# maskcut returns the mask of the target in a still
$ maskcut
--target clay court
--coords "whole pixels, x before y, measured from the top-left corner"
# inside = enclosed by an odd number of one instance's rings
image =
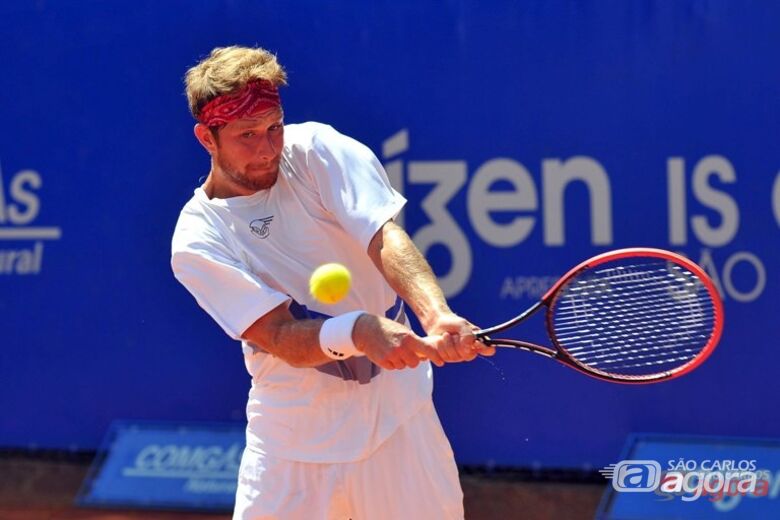
[[[224,513],[203,513],[150,510],[109,510],[82,508],[73,505],[81,484],[88,472],[91,454],[34,454],[18,452],[0,455],[0,520],[172,520],[199,519],[228,520],[232,515]],[[534,476],[527,474],[508,474],[491,476],[468,474],[462,476],[466,517],[470,520],[505,520],[517,518],[592,520],[605,486],[596,477],[568,472],[535,476],[536,482],[527,481]],[[587,480],[587,483],[560,483],[561,480]],[[545,478],[554,482],[543,482]]]

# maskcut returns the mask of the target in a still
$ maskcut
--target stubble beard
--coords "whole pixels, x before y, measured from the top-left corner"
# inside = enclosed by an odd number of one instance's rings
[[[220,169],[231,182],[245,189],[255,191],[259,191],[267,189],[273,186],[278,178],[279,168],[278,163],[273,170],[256,177],[252,177],[246,172],[235,167],[230,163],[218,157],[216,162]]]

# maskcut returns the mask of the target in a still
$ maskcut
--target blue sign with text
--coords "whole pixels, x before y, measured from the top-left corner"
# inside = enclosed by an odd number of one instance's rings
[[[242,424],[176,424],[118,422],[112,425],[103,448],[80,492],[78,503],[85,506],[231,510],[234,504],[238,471],[245,443],[245,430]]]

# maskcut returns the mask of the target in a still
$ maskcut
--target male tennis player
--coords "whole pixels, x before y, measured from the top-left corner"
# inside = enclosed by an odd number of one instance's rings
[[[463,518],[462,496],[453,455],[431,401],[432,375],[430,364],[466,361],[494,352],[475,340],[470,323],[451,312],[430,268],[405,232],[392,221],[406,202],[390,185],[381,164],[367,147],[323,124],[309,123],[285,126],[278,88],[286,83],[286,74],[273,55],[260,48],[220,47],[186,73],[186,90],[198,140],[211,156],[211,172],[182,210],[172,241],[172,267],[177,278],[230,336],[242,342],[245,364],[253,380],[247,407],[247,444],[240,470],[234,518],[327,519],[435,519]],[[314,269],[327,261],[345,264],[353,275],[353,290],[336,305],[321,305],[308,294],[308,279]],[[429,337],[418,337],[408,326],[404,302],[416,313]]]

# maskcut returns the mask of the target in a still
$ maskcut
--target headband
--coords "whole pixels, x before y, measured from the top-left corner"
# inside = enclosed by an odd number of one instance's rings
[[[274,107],[280,107],[281,103],[278,88],[268,80],[256,80],[249,83],[237,93],[220,95],[210,101],[202,108],[198,117],[199,122],[209,127],[220,126],[244,117],[251,117]]]

